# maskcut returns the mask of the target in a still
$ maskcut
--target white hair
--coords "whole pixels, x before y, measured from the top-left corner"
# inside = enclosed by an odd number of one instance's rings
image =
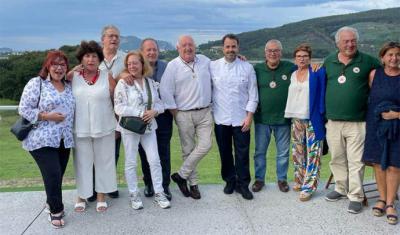
[[[267,45],[272,43],[277,44],[280,50],[282,51],[283,49],[282,44],[279,40],[275,39],[270,39],[272,40],[268,40],[265,45],[265,49],[267,49]]]
[[[102,38],[104,37],[107,30],[109,29],[113,29],[117,31],[119,36],[120,34],[120,32],[118,28],[114,25],[107,25],[103,27],[102,32]]]
[[[359,34],[357,30],[358,29],[352,28],[354,27],[345,26],[341,28],[336,32],[335,37],[335,43],[338,44],[340,40],[340,35],[341,33],[347,31],[347,32],[351,32],[355,35],[357,42],[359,39]]]
[[[177,49],[180,45],[181,40],[186,37],[190,38],[193,42],[195,46],[195,44],[194,40],[191,35],[182,35],[178,37],[178,40],[176,44]]]

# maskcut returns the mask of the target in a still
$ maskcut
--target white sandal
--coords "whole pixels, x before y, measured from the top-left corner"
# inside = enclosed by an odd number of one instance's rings
[[[106,201],[102,201],[104,202],[97,202],[96,207],[96,211],[99,212],[105,212],[107,210],[108,206]]]
[[[85,212],[86,208],[86,202],[84,201],[80,202],[76,202],[74,207],[74,211],[77,212],[81,213],[84,212]]]

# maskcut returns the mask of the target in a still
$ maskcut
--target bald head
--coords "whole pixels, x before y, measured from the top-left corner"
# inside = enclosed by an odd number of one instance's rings
[[[176,46],[179,54],[179,55],[184,61],[188,63],[194,61],[195,53],[195,43],[193,39],[190,35],[183,35],[178,38],[178,41]]]

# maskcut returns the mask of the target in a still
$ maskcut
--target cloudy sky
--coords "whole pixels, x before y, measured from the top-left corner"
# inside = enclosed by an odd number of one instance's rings
[[[15,50],[39,50],[59,47],[63,45],[74,45],[85,39],[99,40],[102,27],[111,23],[120,28],[122,36],[134,35],[141,38],[150,37],[168,41],[174,44],[178,36],[182,34],[192,34],[197,43],[201,43],[221,38],[225,33],[237,33],[260,29],[280,26],[284,24],[322,16],[359,12],[372,9],[381,9],[400,6],[400,0],[343,0],[339,1],[321,0],[178,0],[172,1],[160,0],[39,0],[0,0],[0,47],[9,47]]]

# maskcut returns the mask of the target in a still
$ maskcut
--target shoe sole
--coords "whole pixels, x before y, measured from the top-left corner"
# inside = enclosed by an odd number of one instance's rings
[[[171,205],[165,206],[164,207],[160,205],[157,201],[154,200],[153,202],[159,206],[159,207],[163,209],[167,209],[171,207]]]
[[[305,198],[299,198],[299,200],[303,202],[310,201],[311,199],[311,197],[307,197]]]
[[[144,208],[143,206],[136,208],[132,206],[130,207],[135,210],[140,210]]]
[[[160,208],[164,209],[168,209],[172,206],[169,205],[164,207],[157,203]]]
[[[343,199],[348,198],[345,196],[341,196],[341,197],[333,199],[331,198],[325,197],[325,200],[331,202],[335,202],[340,200]]]
[[[361,213],[362,210],[358,211],[348,209],[347,212],[354,214],[357,214]]]

